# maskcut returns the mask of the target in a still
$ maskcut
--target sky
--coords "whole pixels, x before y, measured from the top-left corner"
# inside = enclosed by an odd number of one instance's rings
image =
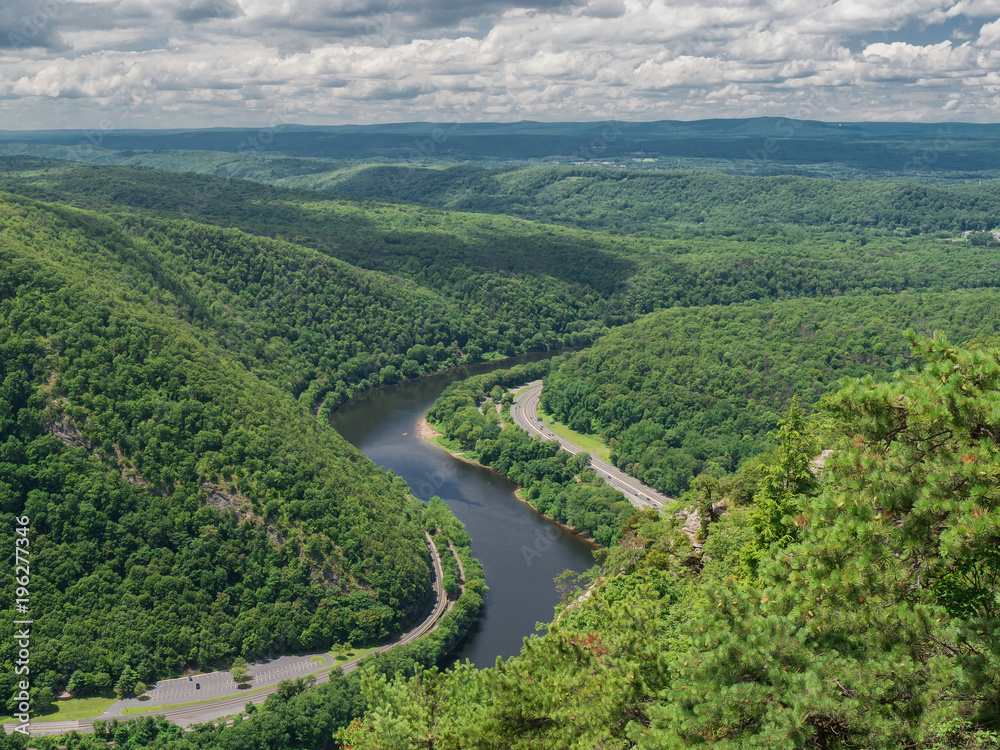
[[[615,121],[767,116],[825,120],[949,121],[1000,122],[1000,0],[523,0],[0,0],[0,130],[79,128],[110,130],[125,128],[254,127],[417,121]]]

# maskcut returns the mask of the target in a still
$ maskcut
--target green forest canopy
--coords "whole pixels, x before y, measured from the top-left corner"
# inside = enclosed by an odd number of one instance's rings
[[[422,673],[479,610],[471,598],[437,643],[395,660],[413,681],[351,683],[296,702],[295,688],[278,698],[296,711],[271,710],[217,742],[237,748],[254,733],[274,747],[329,744],[330,732],[372,705],[363,741],[386,742],[397,718],[437,716],[441,726],[506,745],[565,746],[632,741],[673,748],[708,742],[834,745],[840,737],[874,746],[916,742],[972,746],[992,724],[991,588],[975,583],[996,574],[991,469],[990,418],[968,416],[993,401],[989,364],[942,344],[925,347],[929,365],[905,377],[922,420],[945,419],[954,444],[920,447],[920,431],[902,437],[891,463],[878,451],[830,470],[831,486],[787,481],[788,446],[767,438],[793,394],[810,406],[842,376],[884,376],[909,361],[901,329],[946,330],[956,341],[995,331],[996,243],[987,234],[960,239],[959,230],[993,227],[994,189],[944,191],[904,185],[726,177],[708,172],[636,175],[610,170],[352,171],[355,188],[385,179],[449,208],[521,213],[520,217],[320,197],[315,193],[196,175],[4,159],[2,215],[0,290],[2,368],[0,486],[12,500],[7,515],[29,508],[38,525],[35,550],[51,573],[36,600],[72,619],[39,627],[45,686],[57,689],[70,679],[98,691],[127,667],[147,676],[248,655],[382,637],[409,622],[430,591],[423,516],[406,492],[309,415],[333,408],[358,390],[433,371],[469,359],[590,342],[616,325],[593,349],[573,356],[549,378],[545,391],[550,412],[613,441],[616,462],[663,489],[678,492],[698,471],[734,477],[702,477],[684,498],[704,509],[727,487],[737,507],[704,529],[704,559],[669,516],[611,527],[632,512],[596,491],[601,514],[578,500],[591,491],[555,456],[537,455],[467,405],[451,426],[504,468],[540,481],[531,500],[588,523],[609,542],[621,534],[592,600],[560,616],[547,639],[529,642],[519,662],[477,675]],[[899,394],[873,380],[824,406],[848,446],[887,439]],[[850,513],[832,514],[846,486],[864,487],[870,473],[891,484],[898,475],[923,483],[869,498]],[[290,717],[328,710],[325,735],[291,740]],[[151,724],[121,742],[188,742]],[[949,416],[925,404],[950,403],[970,386],[982,397]],[[967,472],[971,496],[946,494],[939,481]],[[905,470],[930,449],[939,474]],[[863,680],[888,674],[889,693],[872,695]],[[795,561],[800,555],[828,566],[819,578]],[[917,564],[915,580],[885,550]],[[710,700],[720,687],[745,703]],[[877,521],[877,544],[856,536]],[[834,625],[810,632],[817,610]],[[873,607],[852,608],[858,591]],[[803,611],[802,591],[818,602]]]
[[[219,300],[201,296],[208,312],[200,316],[193,290],[167,269],[171,261],[103,217],[6,197],[0,204],[0,488],[4,548],[12,565],[14,516],[30,516],[31,534],[34,687],[60,691],[76,672],[84,691],[106,689],[129,666],[147,683],[186,668],[209,668],[241,655],[254,658],[293,650],[326,648],[333,642],[373,643],[421,615],[431,591],[430,557],[423,539],[421,505],[412,500],[401,481],[391,479],[297,404],[292,394],[253,373],[269,374],[266,349],[238,351],[250,366],[248,370],[207,321]],[[7,694],[15,673],[7,668],[0,689]],[[10,664],[12,641],[6,640],[0,658]]]
[[[591,342],[606,326],[619,324],[665,307],[732,303],[755,300],[996,287],[1000,276],[994,240],[985,236],[979,245],[960,238],[956,228],[942,236],[889,236],[880,231],[844,232],[781,226],[683,228],[662,238],[621,237],[608,233],[610,222],[596,221],[598,231],[583,231],[509,217],[439,210],[405,205],[320,198],[315,192],[289,190],[206,176],[121,167],[95,167],[21,158],[0,160],[8,188],[44,199],[130,213],[127,220],[176,235],[193,232],[191,228],[161,229],[162,218],[237,227],[250,234],[285,240],[358,266],[403,278],[447,300],[446,320],[469,316],[479,330],[466,323],[455,334],[472,336],[477,350],[507,354]],[[704,190],[741,196],[724,175],[696,175]],[[923,206],[889,191],[892,210],[923,217]],[[870,207],[871,201],[856,196],[868,183],[847,183],[835,188],[814,180],[824,190],[838,190]],[[615,195],[621,186],[598,171],[589,177]],[[826,194],[815,196],[818,206],[827,206]],[[760,199],[772,199],[761,187]]]
[[[1000,320],[1000,298],[992,291],[941,294],[905,294],[820,300],[804,299],[764,303],[664,310],[612,331],[592,347],[571,356],[546,377],[541,399],[546,410],[577,431],[599,435],[612,446],[611,462],[637,478],[670,495],[686,490],[690,479],[703,471],[721,478],[774,443],[767,437],[793,396],[809,406],[843,377],[868,375],[883,378],[909,362],[909,349],[902,335],[908,327],[927,334],[942,330],[958,340],[996,331]]]

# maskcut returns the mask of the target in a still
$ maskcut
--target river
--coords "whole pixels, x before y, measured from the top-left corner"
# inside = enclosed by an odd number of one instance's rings
[[[479,668],[492,666],[498,656],[505,659],[519,653],[523,638],[535,632],[536,622],[550,622],[560,598],[552,580],[567,568],[582,572],[593,565],[592,545],[544,518],[514,496],[515,484],[492,471],[457,459],[417,436],[416,426],[424,414],[448,384],[475,374],[548,356],[547,354],[527,355],[497,363],[481,363],[363,393],[336,411],[331,421],[335,429],[373,461],[403,478],[417,497],[425,501],[435,494],[441,497],[464,524],[472,540],[472,554],[483,563],[488,589],[482,618],[454,655],[459,660],[468,659]]]

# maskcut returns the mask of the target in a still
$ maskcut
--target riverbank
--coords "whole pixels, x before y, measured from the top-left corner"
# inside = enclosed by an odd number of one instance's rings
[[[511,481],[510,478],[492,468],[481,463],[463,453],[456,453],[434,439],[445,436],[427,421],[426,412],[417,423],[416,432],[418,436],[447,453],[454,458],[464,462],[492,472]],[[595,549],[601,548],[600,544],[585,531],[560,521],[553,517],[539,511],[527,500],[520,495],[524,487],[515,484],[516,489],[514,495],[517,500],[530,508],[535,514],[560,527]]]
[[[326,412],[328,417],[332,419],[341,408],[360,402],[367,396],[378,393],[379,391],[394,388],[401,384],[432,380],[445,376],[453,375],[462,370],[469,370],[468,376],[475,375],[477,370],[488,371],[492,369],[518,363],[540,361],[553,358],[563,354],[583,350],[584,345],[541,351],[526,352],[510,356],[489,359],[485,358],[474,361],[462,361],[449,367],[411,377],[407,377],[398,383],[373,385],[351,393],[348,400]],[[314,416],[319,416],[323,411],[329,394],[323,396],[312,410]]]
[[[416,431],[417,435],[422,438],[429,441],[436,437],[441,437],[444,435],[438,431],[431,425],[427,421],[426,414],[417,422]]]
[[[445,438],[445,435],[434,428],[431,424],[426,421],[426,413],[418,423],[416,429],[416,435],[437,448],[447,453],[453,458],[471,465],[486,469],[502,477],[503,475],[491,468],[482,464],[475,460],[470,458],[463,452],[457,452],[450,449],[437,440],[437,438]]]
[[[603,547],[589,534],[586,531],[559,521],[553,517],[539,511],[527,500],[520,495],[523,488],[519,487],[514,495],[518,500],[528,506],[538,515],[543,518],[564,529],[589,545],[594,549],[599,549]]]
[[[438,438],[446,438],[444,434],[440,432],[427,421],[425,413],[418,423],[416,430],[418,436],[437,448],[443,451],[453,458],[463,462],[491,472],[497,476],[504,477],[504,475],[492,468],[481,463],[473,458],[469,458],[465,452],[457,452],[449,448],[441,442]],[[522,488],[516,485],[518,492]]]
[[[566,569],[582,572],[593,566],[593,546],[566,530],[549,522],[513,496],[516,488],[506,477],[462,456],[457,462],[448,450],[428,445],[430,439],[448,423],[432,420],[425,426],[425,414],[450,384],[468,379],[469,369],[461,368],[447,374],[412,379],[364,394],[355,402],[343,406],[333,417],[331,426],[371,459],[408,483],[415,496],[426,502],[435,495],[443,499],[471,537],[472,554],[482,565],[489,583],[485,616],[474,625],[466,639],[448,659],[469,660],[478,667],[491,667],[499,656],[505,659],[520,653],[524,637],[536,632],[535,624],[548,621],[561,598],[551,581]],[[528,567],[524,549],[533,548],[542,536],[549,544],[541,556],[532,556]],[[444,439],[444,445],[459,453],[469,449]],[[470,581],[477,576],[466,566],[466,576]],[[512,362],[495,365],[503,371]],[[489,366],[482,362],[476,368]]]

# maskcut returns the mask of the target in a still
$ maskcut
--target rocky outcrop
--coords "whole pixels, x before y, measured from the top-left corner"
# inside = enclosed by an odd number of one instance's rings
[[[82,447],[89,451],[93,451],[92,445],[82,432],[75,424],[68,420],[64,421],[58,421],[49,425],[49,433],[61,440],[67,447]]]

